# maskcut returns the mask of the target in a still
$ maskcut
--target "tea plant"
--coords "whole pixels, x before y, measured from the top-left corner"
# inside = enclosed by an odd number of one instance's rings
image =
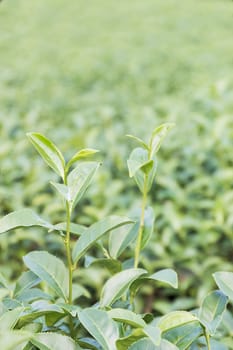
[[[0,348],[6,350],[30,350],[34,349],[47,350],[74,349],[133,350],[156,349],[165,350],[211,348],[226,349],[216,340],[210,340],[210,336],[214,336],[223,318],[228,300],[233,297],[232,284],[232,273],[216,273],[215,278],[222,292],[215,291],[206,296],[199,310],[171,312],[161,317],[156,317],[150,313],[144,313],[137,304],[137,297],[141,287],[150,282],[165,284],[173,288],[178,288],[178,280],[176,272],[168,267],[150,274],[140,263],[140,253],[148,243],[152,234],[154,225],[154,213],[152,208],[148,206],[147,197],[155,178],[157,167],[157,153],[163,140],[174,124],[166,123],[156,128],[152,133],[149,143],[129,134],[140,146],[133,150],[128,160],[129,176],[133,177],[142,194],[142,202],[140,212],[131,217],[109,216],[87,227],[72,222],[74,210],[93,180],[100,163],[86,160],[98,151],[94,149],[81,149],[67,163],[61,152],[50,140],[38,133],[29,133],[28,137],[45,162],[59,175],[60,181],[50,183],[63,200],[66,221],[55,224],[46,221],[30,209],[26,208],[11,213],[0,219],[0,234],[19,228],[38,226],[48,230],[57,232],[63,238],[66,255],[66,264],[59,258],[46,251],[31,251],[23,259],[28,271],[24,272],[15,283],[9,282],[0,273]],[[87,290],[73,276],[74,269],[78,272],[78,265],[82,265],[82,260],[94,245],[99,245],[104,253],[105,258],[92,258],[88,263],[106,267],[112,275],[103,286],[98,303],[88,307],[83,303],[76,302],[79,297],[86,294]],[[130,246],[134,247],[134,259],[122,262],[119,256]],[[109,233],[109,238],[107,246],[100,240]]]

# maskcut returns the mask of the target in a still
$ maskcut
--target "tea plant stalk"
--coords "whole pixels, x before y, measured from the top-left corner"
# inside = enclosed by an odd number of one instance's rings
[[[135,249],[135,253],[134,266],[136,268],[138,267],[139,259],[143,234],[144,228],[145,215],[145,211],[147,199],[147,191],[148,177],[145,173],[144,181],[143,192],[142,204],[141,209],[140,224],[138,234],[137,241]]]

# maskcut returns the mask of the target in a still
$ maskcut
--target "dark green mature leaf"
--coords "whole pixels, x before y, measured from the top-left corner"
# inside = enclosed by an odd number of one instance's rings
[[[131,325],[133,327],[140,328],[140,327],[144,328],[146,325],[145,321],[143,320],[141,316],[131,311],[126,309],[115,308],[108,311],[108,315],[113,319],[119,322],[120,322]]]
[[[216,330],[222,319],[224,311],[225,312],[228,299],[225,294],[224,294],[220,291],[214,291],[210,293],[204,299],[199,311],[199,319],[202,324],[207,328],[208,332],[210,335],[214,335],[216,331]]]
[[[181,350],[189,349],[188,348],[203,332],[202,326],[200,324],[197,318],[189,312],[183,311],[174,311],[162,317],[159,321],[157,325],[161,330],[162,334],[162,337],[166,339],[177,346]]]
[[[177,327],[175,327],[163,332],[162,336],[173,344],[177,346],[179,350],[184,350],[189,349],[190,345],[203,334],[203,330],[199,322],[198,321],[194,321],[192,322],[186,323]]]
[[[110,233],[109,238],[109,252],[112,258],[117,259],[124,251],[137,237],[137,235],[139,227],[139,221],[134,224],[126,225],[117,230],[114,231]]]
[[[48,333],[38,333],[33,336],[31,340],[32,343],[41,350],[77,350],[81,349],[70,337],[66,336],[56,333],[50,333],[46,332]]]
[[[86,228],[85,234],[81,235],[81,236],[75,245],[73,250],[72,257],[75,264],[86,252],[91,246],[105,234],[112,230],[116,229],[116,228],[133,222],[129,218],[116,216],[110,216],[96,223],[95,223],[87,229]]]
[[[233,301],[233,273],[231,272],[217,272],[213,274],[214,279],[220,290],[227,296],[228,296],[231,301]]]
[[[13,329],[20,317],[24,309],[23,307],[21,307],[5,312],[0,318],[0,331],[8,330]]]
[[[48,284],[56,293],[59,296],[66,300],[68,293],[68,272],[64,264],[61,260],[45,251],[35,251],[26,255],[23,259],[26,266],[35,274],[41,279],[48,283]]]
[[[67,180],[68,192],[68,199],[71,204],[71,207],[74,208],[77,203],[78,203],[85,193],[93,178],[96,172],[100,165],[100,163],[96,162],[83,162],[78,164],[76,168],[69,174]]]
[[[165,138],[169,130],[175,126],[175,124],[173,123],[165,123],[154,129],[150,142],[150,158],[154,159],[153,158],[154,156],[158,151],[164,138]]]
[[[37,133],[27,133],[28,138],[44,160],[55,172],[63,178],[64,178],[64,173],[65,163],[64,158],[60,151],[51,141],[41,134]]]
[[[147,273],[147,271],[143,269],[139,269],[131,268],[133,269],[128,269],[120,272],[111,277],[105,284],[102,290],[100,300],[100,304],[102,307],[106,306],[110,306],[113,302],[120,298],[128,289],[132,283],[142,275]]]
[[[41,281],[39,277],[31,271],[25,271],[27,272],[23,272],[19,279],[17,281],[14,291],[14,297],[16,297],[18,296],[26,290],[27,290],[35,286],[41,282],[39,281]]]
[[[4,233],[5,232],[22,227],[40,226],[42,227],[49,228],[49,230],[52,226],[47,222],[39,217],[33,210],[26,208],[24,209],[18,210],[11,213],[7,215],[0,219],[0,233]]]
[[[85,260],[85,267],[94,266],[105,268],[113,274],[114,274],[121,271],[122,269],[122,265],[120,261],[115,259],[101,258],[103,259],[98,258],[94,258],[89,256],[87,257],[86,255]]]
[[[174,270],[170,269],[163,269],[151,275],[148,275],[150,274],[141,277],[134,282],[131,287],[131,291],[135,294],[140,286],[144,285],[147,280],[155,281],[159,281],[160,282],[165,283],[174,288],[177,288],[178,286],[178,281],[177,274]]]
[[[103,350],[116,350],[116,341],[119,337],[119,333],[117,325],[110,317],[107,312],[95,309],[89,308],[79,312],[79,319],[82,324],[86,329],[98,342],[102,346]]]
[[[83,149],[77,152],[69,161],[66,166],[67,171],[76,161],[77,161],[81,159],[89,157],[98,152],[99,152],[99,151],[95,149],[91,149],[87,148],[88,149]]]
[[[178,350],[178,348],[177,347],[166,340],[164,339],[161,340],[161,344],[159,346],[155,346],[153,343],[150,339],[144,338],[145,339],[141,339],[136,342],[129,347],[128,350]]]

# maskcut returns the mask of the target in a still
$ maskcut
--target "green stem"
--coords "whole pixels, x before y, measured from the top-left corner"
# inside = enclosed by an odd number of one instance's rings
[[[70,232],[71,214],[71,210],[69,201],[66,201],[66,236],[64,242],[65,242],[66,254],[68,267],[69,275],[68,298],[67,303],[72,304],[72,291],[73,271],[73,266],[71,254],[70,237]],[[64,184],[67,185],[67,170],[65,170],[64,175]]]
[[[69,290],[68,301],[66,301],[70,304],[72,304],[72,289],[73,271],[73,267],[71,255],[70,240],[70,226],[71,218],[70,207],[68,202],[66,202],[66,235],[65,242],[67,261],[68,265],[69,277]]]
[[[148,177],[146,174],[144,180],[143,192],[143,196],[141,209],[140,224],[138,234],[137,241],[135,249],[135,255],[134,264],[134,268],[137,268],[139,263],[139,257],[141,248],[141,244],[143,235],[144,225],[145,215],[145,211],[147,199],[147,191]]]
[[[207,345],[207,349],[210,350],[211,350],[210,339],[210,338],[209,334],[206,329],[204,329],[204,334],[206,341]]]

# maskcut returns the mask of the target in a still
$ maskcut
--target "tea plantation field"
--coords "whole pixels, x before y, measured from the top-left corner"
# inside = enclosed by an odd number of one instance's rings
[[[49,180],[58,181],[56,177],[31,146],[26,137],[27,132],[40,132],[54,141],[68,158],[78,149],[86,147],[100,149],[97,158],[103,163],[86,196],[77,206],[73,219],[76,223],[88,225],[108,215],[127,215],[141,203],[141,196],[133,180],[129,179],[126,161],[135,144],[124,135],[131,134],[147,140],[153,129],[161,123],[173,121],[176,125],[163,144],[158,155],[158,170],[149,200],[155,211],[155,226],[152,240],[142,254],[141,265],[151,272],[161,268],[173,268],[179,273],[179,290],[147,287],[143,292],[148,301],[149,309],[159,315],[175,309],[192,309],[199,305],[204,295],[216,287],[211,274],[220,270],[233,271],[233,46],[233,3],[229,0],[146,0],[124,1],[102,0],[88,1],[42,0],[38,1],[22,0],[3,0],[0,5],[0,215],[25,207],[30,207],[54,224],[65,219],[63,204],[50,185]],[[23,269],[22,256],[34,249],[46,249],[64,258],[63,246],[60,236],[42,229],[20,229],[0,236],[0,256],[1,272],[9,279],[14,280]],[[94,302],[108,273],[104,268],[89,267],[88,279],[81,262],[79,278],[92,294]],[[101,257],[104,252],[97,246],[87,254]],[[122,260],[133,257],[130,249],[124,253]],[[106,245],[107,237],[102,243]]]

